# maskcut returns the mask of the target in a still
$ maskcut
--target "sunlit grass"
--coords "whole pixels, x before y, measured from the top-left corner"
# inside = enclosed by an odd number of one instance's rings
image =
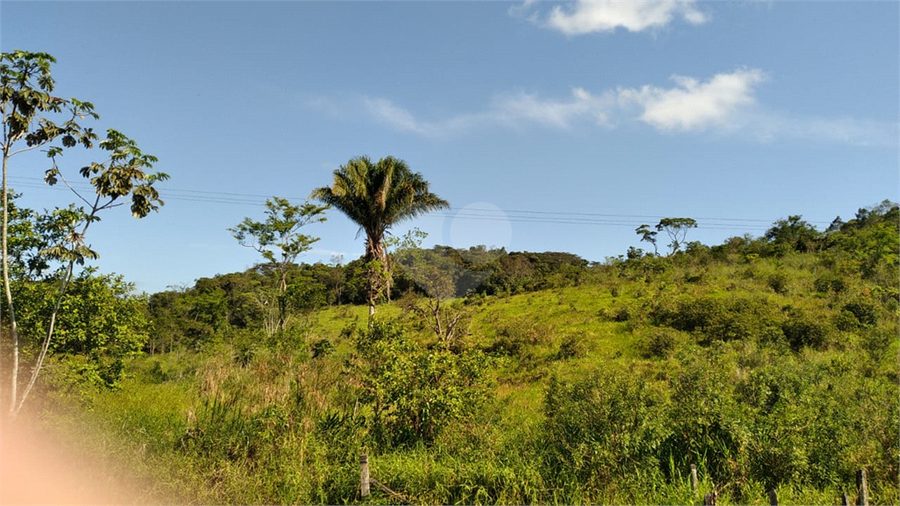
[[[691,490],[688,468],[680,461],[668,470],[666,462],[610,481],[589,483],[548,473],[546,421],[550,381],[574,386],[594,376],[613,373],[639,381],[643,392],[660,392],[658,402],[667,403],[684,388],[698,388],[696,411],[722,417],[708,426],[753,441],[773,390],[790,387],[801,393],[793,405],[781,406],[785,416],[844,413],[875,420],[877,428],[843,460],[872,466],[872,503],[897,503],[898,483],[881,478],[888,470],[876,468],[899,457],[890,427],[897,425],[897,407],[877,404],[886,398],[896,400],[899,341],[884,338],[897,332],[896,314],[884,313],[876,326],[836,330],[831,323],[846,302],[866,292],[857,280],[842,294],[824,295],[812,289],[820,269],[811,255],[791,255],[782,259],[735,259],[703,265],[676,266],[654,276],[611,276],[579,286],[490,298],[461,308],[472,314],[467,345],[486,356],[491,397],[477,414],[445,428],[431,443],[392,448],[374,447],[369,429],[352,421],[371,416],[372,408],[361,403],[350,363],[358,352],[350,328],[367,328],[367,306],[335,306],[313,313],[289,344],[218,342],[203,349],[140,357],[129,364],[130,377],[119,391],[94,393],[52,418],[58,429],[80,438],[82,447],[106,455],[145,479],[145,497],[167,496],[194,503],[396,503],[399,499],[376,488],[365,501],[357,495],[359,451],[369,451],[372,476],[413,503],[514,504],[535,503],[572,504],[605,503],[694,504],[716,486],[720,503],[768,504],[768,487],[752,478],[747,449],[721,451],[737,479],[718,484],[702,473],[698,492]],[[793,350],[785,341],[767,341],[764,336],[704,341],[703,329],[673,330],[659,337],[653,318],[677,317],[681,300],[710,300],[727,308],[734,300],[778,323],[799,312],[828,332],[825,344]],[[789,476],[775,487],[781,504],[833,503],[852,486],[845,468],[841,484],[797,483]],[[401,318],[417,340],[435,340],[426,327],[415,329],[411,318],[397,302],[378,306],[377,319],[385,321]],[[573,451],[608,451],[604,438],[573,436]],[[312,359],[312,345],[323,338],[333,345],[331,352]],[[780,437],[795,437],[804,420],[791,419]],[[761,316],[724,324],[751,327]],[[859,391],[873,398],[846,406]],[[710,421],[696,414],[698,427]],[[717,388],[731,396],[720,400]],[[83,423],[97,429],[86,433]]]

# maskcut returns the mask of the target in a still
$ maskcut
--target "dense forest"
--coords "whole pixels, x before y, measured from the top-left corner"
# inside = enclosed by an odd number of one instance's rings
[[[71,280],[33,410],[59,431],[81,438],[84,452],[103,448],[109,472],[142,477],[144,502],[170,498],[189,503],[695,503],[714,490],[721,503],[764,504],[773,490],[786,503],[837,503],[844,492],[854,498],[856,470],[867,469],[872,503],[897,503],[900,415],[898,365],[898,206],[886,200],[820,232],[796,215],[776,222],[762,237],[735,237],[715,246],[681,240],[668,251],[649,253],[634,246],[621,256],[595,264],[568,253],[509,252],[484,248],[419,247],[423,234],[415,232],[388,242],[386,256],[391,274],[371,324],[366,312],[368,275],[364,257],[344,264],[262,263],[247,271],[198,279],[194,285],[148,295],[133,295],[126,280],[87,269]],[[58,274],[39,263],[40,224],[31,210],[15,209],[11,238],[15,294],[19,303],[24,362],[40,353],[41,322],[52,310]],[[372,476],[383,486],[364,499],[359,494],[359,453],[368,453]],[[698,469],[699,491],[690,486],[690,465]],[[656,238],[639,228],[636,244]],[[96,427],[100,435],[83,438],[84,426]]]

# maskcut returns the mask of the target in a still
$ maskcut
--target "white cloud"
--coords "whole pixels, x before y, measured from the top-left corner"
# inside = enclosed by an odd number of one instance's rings
[[[643,108],[640,120],[658,129],[665,130],[703,130],[713,126],[724,127],[736,127],[735,121],[740,119],[741,110],[755,103],[755,87],[766,79],[766,75],[758,69],[745,69],[726,74],[717,74],[708,80],[703,82],[691,77],[673,76],[677,87],[668,89],[651,86],[645,86],[639,89],[619,89],[619,98],[624,103],[635,103]]]
[[[592,92],[580,87],[573,88],[569,97],[560,98],[544,98],[535,93],[515,92],[495,96],[481,112],[464,113],[438,120],[426,121],[407,109],[387,99],[362,96],[344,96],[339,99],[319,98],[306,101],[306,105],[340,119],[357,118],[359,111],[364,111],[370,119],[398,130],[428,137],[441,138],[481,128],[496,127],[519,129],[534,126],[563,130],[569,130],[586,123],[613,129],[631,123],[643,123],[658,131],[670,133],[713,132],[718,135],[742,136],[763,142],[790,139],[800,139],[860,145],[897,146],[898,126],[897,122],[881,122],[842,118],[801,118],[770,110],[757,103],[756,89],[767,80],[767,74],[759,69],[739,69],[733,72],[716,74],[706,79],[673,75],[674,86],[666,88],[652,85],[637,87],[623,87]]]
[[[632,32],[637,32],[664,27],[678,17],[691,24],[697,25],[709,21],[709,16],[694,7],[695,0],[578,0],[566,8],[555,6],[543,20],[536,13],[528,19],[544,27],[556,30],[571,36],[599,32],[609,32],[621,27]]]

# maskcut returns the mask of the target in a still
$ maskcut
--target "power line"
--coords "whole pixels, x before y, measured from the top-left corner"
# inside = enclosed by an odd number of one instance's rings
[[[625,226],[631,228],[635,228],[641,225],[640,222],[594,221],[587,220],[583,221],[575,221],[559,219],[546,219],[542,218],[532,219],[519,219],[515,217],[505,219],[494,216],[462,215],[456,214],[452,220],[496,221],[516,222],[538,224],[558,224],[581,225],[610,226]],[[765,231],[769,227],[751,226],[745,226],[739,227],[733,224],[708,224],[698,223],[698,229],[727,230],[734,230],[738,229],[742,230]],[[427,215],[423,218],[444,218],[443,216],[433,215]]]
[[[648,220],[658,220],[667,216],[652,215],[597,213],[512,209],[508,210],[466,207],[452,207],[448,210],[455,213],[453,219],[488,221],[504,221],[522,223],[638,227]],[[259,199],[268,199],[268,195],[164,187],[159,191],[164,200],[218,204],[254,206],[262,207],[266,204]],[[708,217],[698,217],[698,229],[766,231],[773,220],[745,218]],[[29,188],[68,191],[63,185],[49,186],[44,183],[42,178],[21,176],[10,176],[10,180],[16,188]],[[71,183],[74,189],[87,192],[94,190],[90,184],[80,181]],[[302,201],[307,199],[292,197],[287,198],[293,201]],[[823,221],[809,221],[808,223],[829,224]],[[431,214],[429,218],[448,217]]]

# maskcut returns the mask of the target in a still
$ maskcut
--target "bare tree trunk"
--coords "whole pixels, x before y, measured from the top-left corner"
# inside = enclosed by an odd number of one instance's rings
[[[2,253],[2,275],[7,306],[9,311],[10,331],[12,342],[12,349],[13,359],[11,376],[11,390],[10,413],[15,413],[17,397],[17,383],[19,364],[19,339],[14,304],[11,291],[8,260],[8,227],[9,213],[8,190],[8,161],[9,145],[4,147],[2,167],[2,201],[3,205],[2,216]]]
[[[287,274],[287,267],[285,263],[280,266],[281,271],[280,288],[280,296],[278,297],[279,315],[279,329],[283,332],[285,331],[287,326],[286,308],[287,300],[286,302],[287,280],[286,282]]]

